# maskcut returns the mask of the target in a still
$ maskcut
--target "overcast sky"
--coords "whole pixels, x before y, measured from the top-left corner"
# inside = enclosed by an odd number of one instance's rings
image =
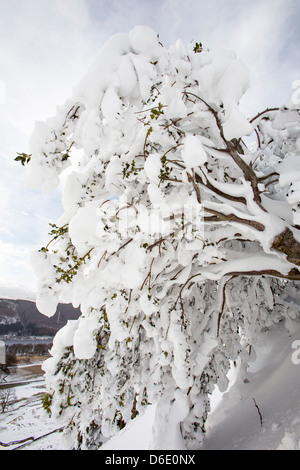
[[[294,0],[0,0],[0,160],[0,296],[33,296],[35,291],[35,277],[28,263],[29,252],[44,245],[48,238],[48,222],[55,222],[62,212],[59,191],[46,196],[38,191],[30,191],[23,182],[24,169],[14,161],[17,152],[28,152],[30,135],[36,120],[42,120],[54,114],[56,105],[64,103],[72,89],[84,74],[99,49],[111,35],[121,31],[128,31],[136,25],[148,25],[158,33],[163,44],[168,47],[180,38],[186,43],[200,41],[208,48],[224,47],[234,50],[248,67],[251,75],[251,87],[242,102],[243,111],[250,117],[268,106],[282,105],[291,94],[293,81],[300,79],[300,0]]]

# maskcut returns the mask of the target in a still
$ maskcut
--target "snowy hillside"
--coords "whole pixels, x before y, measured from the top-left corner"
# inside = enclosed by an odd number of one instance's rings
[[[74,309],[72,305],[64,304],[59,305],[55,314],[52,318],[48,318],[39,312],[34,301],[22,299],[12,299],[0,298],[0,336],[4,335],[8,336],[12,335],[21,337],[38,336],[54,336],[58,330],[62,328],[66,324],[69,319],[77,319],[80,314],[79,310]]]

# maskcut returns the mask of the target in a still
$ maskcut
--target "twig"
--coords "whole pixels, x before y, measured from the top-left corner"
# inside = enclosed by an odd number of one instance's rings
[[[157,106],[147,109],[146,109],[139,111],[134,112],[134,114],[139,114],[151,111],[154,109],[159,109],[167,107],[167,105],[163,105],[161,106]]]
[[[74,119],[79,117],[75,115],[80,108],[80,104],[79,106],[76,102],[76,104],[72,106],[70,110],[68,112],[66,116],[65,120],[63,124],[63,128],[65,126],[68,119],[70,118],[70,119],[74,118]],[[71,112],[75,109],[74,113],[71,116]]]
[[[136,319],[136,317],[135,315],[129,331],[129,335],[130,335],[134,324]]]
[[[196,194],[197,201],[200,205],[201,203],[201,196],[200,189],[195,180],[195,176],[193,176],[189,173],[187,172],[188,181],[192,184]]]
[[[32,439],[32,442],[28,442],[17,447],[11,450],[17,450],[31,444],[32,443],[37,441],[57,432],[59,432],[63,431],[64,427],[64,426],[49,432],[43,435],[36,438],[29,438]]]
[[[269,112],[273,111],[277,111],[280,109],[278,108],[267,108],[267,109],[259,113],[248,122],[252,123],[262,115]]]
[[[146,250],[148,250],[152,251],[153,248],[159,244],[160,244],[168,239],[165,237],[163,237],[161,238],[151,245],[147,246]]]
[[[129,240],[120,247],[117,249],[119,250],[117,250],[110,255],[111,256],[115,255],[116,254],[124,248],[132,241],[133,241],[133,238],[130,238]]]
[[[144,160],[146,161],[147,158],[146,151],[147,142],[148,138],[152,131],[152,127],[150,127],[147,132],[146,135],[143,148]]]
[[[257,137],[258,143],[259,148],[261,149],[261,143],[259,135],[257,129],[254,129],[254,133],[255,132]]]
[[[13,441],[6,443],[0,441],[0,446],[5,447],[9,447],[13,445],[20,444],[31,440],[32,442],[34,439],[34,437],[30,437],[20,440]]]
[[[259,415],[261,427],[263,424],[263,420],[261,412],[257,404],[255,399],[253,398],[252,398],[254,402],[254,404],[257,410]]]
[[[99,269],[101,262],[104,257],[105,259],[106,253],[107,255],[107,250],[105,250],[105,251],[102,255],[99,261],[97,266],[98,266]]]
[[[152,266],[155,258],[153,258],[151,262],[150,269],[142,284],[140,288],[140,290],[142,290],[148,278],[149,278],[149,286],[150,288],[151,274]]]
[[[126,314],[129,308],[129,307],[131,300],[132,289],[130,289],[128,303],[125,311],[124,314]]]

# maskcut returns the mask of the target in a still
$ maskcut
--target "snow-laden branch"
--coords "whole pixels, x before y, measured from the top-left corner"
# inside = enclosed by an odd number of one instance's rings
[[[167,50],[161,44],[156,34],[147,27],[136,27],[129,33],[117,34],[105,44],[88,73],[74,90],[72,98],[59,108],[55,117],[37,125],[31,140],[30,158],[26,163],[26,181],[47,191],[57,186],[64,171],[63,213],[50,232],[50,241],[31,258],[39,279],[37,306],[46,315],[54,315],[58,302],[70,302],[81,308],[82,315],[77,321],[68,323],[55,337],[50,359],[45,364],[48,389],[47,402],[53,416],[69,424],[63,432],[71,437],[74,448],[97,448],[132,419],[142,413],[149,403],[157,403],[156,437],[167,435],[170,421],[187,448],[196,448],[203,438],[211,393],[216,384],[224,392],[228,383],[227,374],[232,364],[240,357],[242,374],[249,360],[248,345],[254,352],[256,338],[278,321],[299,318],[298,305],[291,300],[299,296],[300,264],[300,168],[299,164],[300,138],[299,109],[292,104],[259,112],[251,121],[240,111],[239,102],[249,85],[249,72],[233,52],[194,48],[179,41]],[[256,132],[258,147],[247,146],[244,137]],[[163,412],[165,428],[158,417]],[[279,300],[284,297],[284,310]]]

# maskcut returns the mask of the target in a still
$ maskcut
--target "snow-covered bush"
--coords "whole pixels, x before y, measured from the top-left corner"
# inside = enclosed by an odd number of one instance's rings
[[[115,35],[104,45],[90,70],[73,91],[73,97],[58,109],[55,117],[37,124],[31,140],[31,155],[26,157],[26,181],[31,185],[49,191],[57,187],[62,173],[64,214],[51,231],[51,239],[31,260],[39,278],[37,306],[46,315],[54,315],[58,301],[80,306],[82,314],[78,320],[69,322],[55,337],[50,359],[44,365],[48,387],[47,408],[53,416],[67,424],[65,431],[72,448],[95,449],[143,411],[149,403],[157,404],[153,443],[157,447],[177,445],[196,449],[202,440],[212,392],[216,385],[224,392],[228,385],[227,372],[238,363],[241,375],[255,354],[255,344],[266,329],[283,320],[289,329],[299,316],[300,243],[300,166],[299,107],[291,102],[280,108],[265,110],[250,120],[240,111],[239,102],[249,85],[249,72],[235,54],[226,50],[207,50],[198,44],[186,46],[180,41],[166,50],[153,31],[146,27],[135,27],[132,31]],[[255,135],[257,144],[246,145],[245,136]],[[171,428],[178,442],[165,442]]]

